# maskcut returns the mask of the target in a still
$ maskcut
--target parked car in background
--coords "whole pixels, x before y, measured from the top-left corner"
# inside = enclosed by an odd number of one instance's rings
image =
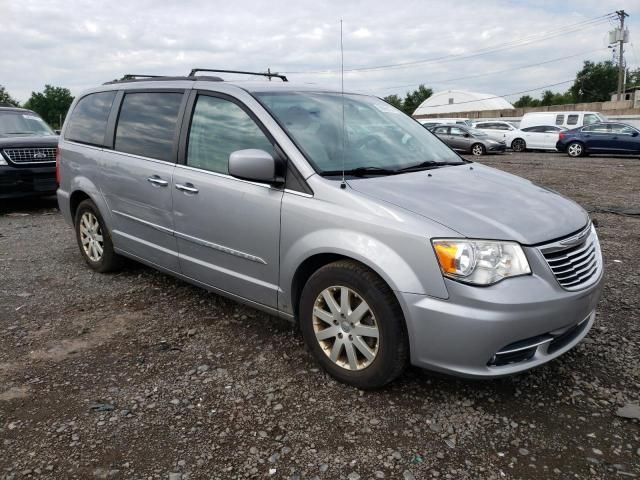
[[[491,139],[485,132],[461,125],[439,125],[430,130],[454,150],[479,156],[489,153],[503,153],[506,149],[506,145],[504,141],[498,141]]]
[[[558,141],[560,132],[566,130],[564,127],[552,126],[535,126],[522,129],[515,129],[507,133],[505,140],[507,146],[516,152],[522,152],[528,149],[537,150],[556,150],[556,145]]]
[[[55,164],[55,157],[58,137],[39,115],[30,110],[11,107],[0,107],[0,198],[6,198],[50,195],[55,194],[57,188]]]
[[[487,134],[491,139],[501,141],[505,140],[508,133],[517,129],[513,124],[505,121],[481,121],[479,122],[474,122],[472,126],[475,129],[483,132]]]
[[[436,122],[439,124],[455,124],[467,126],[472,126],[472,121],[467,118],[428,118],[426,119],[417,119],[421,123],[427,123]]]
[[[428,130],[432,131],[432,128],[441,124],[438,122],[421,122],[422,126]]]
[[[308,348],[319,364],[338,380],[362,388],[380,387],[396,378],[408,363],[466,377],[501,377],[539,366],[573,348],[591,330],[602,285],[603,265],[597,235],[586,211],[573,201],[516,176],[463,159],[432,134],[380,98],[287,83],[263,82],[224,82],[220,78],[191,76],[111,82],[77,95],[63,128],[60,145],[58,201],[65,220],[74,227],[79,251],[89,267],[101,273],[118,268],[122,255],[298,324]],[[499,145],[480,132],[454,125],[471,145]],[[349,131],[349,142],[341,141],[344,130]]]
[[[534,126],[546,126],[550,125],[557,126],[561,126],[569,129],[600,122],[606,121],[606,118],[601,114],[597,112],[573,111],[556,111],[552,112],[533,112],[525,113],[520,121],[519,128],[522,129]]]
[[[640,154],[640,131],[631,125],[614,122],[603,122],[561,132],[556,147],[558,151],[565,152],[572,157],[578,157],[590,154],[631,154],[636,155]]]

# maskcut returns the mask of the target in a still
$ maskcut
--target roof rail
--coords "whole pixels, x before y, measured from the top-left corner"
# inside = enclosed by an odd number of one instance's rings
[[[269,80],[272,78],[279,78],[284,82],[288,82],[287,76],[277,73],[278,72],[272,73],[270,69],[266,72],[261,72],[239,71],[231,70],[211,69],[193,68],[189,74],[189,77],[195,76],[196,72],[203,72],[226,73],[243,74],[248,75],[263,76],[269,78]]]
[[[186,77],[182,76],[172,76],[150,75],[143,75],[125,74],[122,78],[113,80],[103,84],[106,85],[134,82],[155,81],[173,81],[184,80],[195,81],[199,80],[206,81],[223,81],[222,78],[213,76],[201,76],[197,77],[193,76]]]

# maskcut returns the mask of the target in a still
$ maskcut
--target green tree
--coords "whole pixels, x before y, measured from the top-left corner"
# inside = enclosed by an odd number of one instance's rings
[[[23,106],[38,113],[50,125],[55,129],[59,129],[74,98],[69,89],[61,87],[56,87],[46,84],[43,92],[32,92],[31,96]]]
[[[612,93],[617,90],[617,79],[618,73],[617,68],[611,61],[607,61],[595,63],[590,61],[585,61],[582,69],[577,74],[573,86],[568,90],[577,103],[596,102],[609,101]]]
[[[402,110],[408,115],[413,115],[414,111],[419,107],[422,102],[428,98],[433,94],[433,90],[430,88],[428,88],[421,84],[418,88],[412,92],[407,92],[407,93],[403,101]]]
[[[627,73],[627,79],[626,84],[628,88],[633,87],[639,87],[640,85],[640,67],[633,70],[628,70]]]
[[[6,90],[4,86],[0,85],[0,106],[13,106],[17,107],[19,106],[19,102],[13,98],[11,96]]]
[[[384,100],[388,103],[397,108],[401,110],[403,109],[403,102],[401,98],[397,95],[393,94],[388,96],[384,97]]]
[[[531,97],[530,95],[522,95],[513,105],[517,108],[532,107],[539,106],[540,101]]]

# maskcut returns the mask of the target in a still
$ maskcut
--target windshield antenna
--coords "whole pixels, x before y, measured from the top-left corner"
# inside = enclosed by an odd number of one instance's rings
[[[342,151],[341,149],[342,157],[342,181],[340,186],[341,190],[346,188],[345,175],[345,116],[344,93],[344,62],[343,39],[343,21],[344,20],[340,19],[340,43],[341,65],[341,92],[342,114]]]

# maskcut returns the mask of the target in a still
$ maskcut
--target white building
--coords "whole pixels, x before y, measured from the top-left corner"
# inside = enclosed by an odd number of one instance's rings
[[[457,112],[492,110],[513,109],[514,107],[503,98],[494,95],[460,90],[449,90],[435,93],[421,104],[415,111],[413,115],[445,114]]]

